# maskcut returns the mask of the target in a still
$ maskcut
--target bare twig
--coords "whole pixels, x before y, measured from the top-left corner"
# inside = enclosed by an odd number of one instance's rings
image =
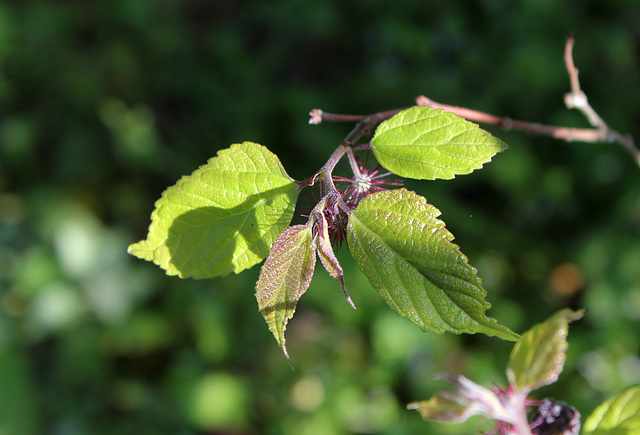
[[[611,129],[589,104],[586,94],[581,90],[578,79],[578,71],[573,63],[572,50],[574,42],[573,38],[569,37],[566,44],[564,58],[571,85],[571,92],[565,95],[565,104],[569,109],[574,108],[580,110],[594,128],[573,128],[545,125],[515,120],[505,117],[501,117],[469,109],[437,103],[423,96],[417,98],[415,103],[419,106],[427,106],[444,110],[473,121],[497,125],[503,128],[520,130],[530,134],[543,135],[563,140],[568,142],[577,141],[594,143],[599,142],[618,143],[630,152],[638,165],[640,166],[640,150],[636,147],[632,135],[623,135],[616,131]]]
[[[424,96],[421,96],[416,99],[416,105],[421,106],[426,106],[447,111],[469,120],[482,123],[497,125],[508,130],[513,129],[522,131],[531,134],[548,136],[567,141],[598,142],[603,141],[601,134],[597,129],[587,129],[562,127],[546,125],[516,120],[506,117],[501,117],[470,109],[447,105],[438,103]]]
[[[482,123],[497,125],[505,129],[513,129],[536,135],[544,135],[569,142],[576,141],[592,143],[600,142],[617,143],[630,152],[636,162],[640,167],[640,150],[636,147],[632,135],[623,135],[616,131],[611,129],[589,104],[586,94],[581,90],[578,78],[578,71],[574,64],[572,53],[574,38],[568,37],[565,47],[564,59],[570,80],[571,92],[565,95],[565,104],[569,109],[574,108],[582,112],[593,128],[575,128],[546,125],[516,120],[466,108],[438,103],[424,96],[419,96],[416,100],[416,106],[426,106],[447,111],[469,120]],[[378,123],[400,112],[403,108],[365,116],[357,115],[345,115],[328,113],[318,109],[314,109],[309,113],[310,118],[309,123],[318,124],[324,121],[353,122],[359,123],[343,141],[344,145],[351,146],[361,137],[370,134],[373,127]]]
[[[408,108],[401,108],[380,112],[369,115],[350,115],[336,114],[325,112],[319,109],[314,109],[309,112],[309,124],[319,124],[324,121],[349,122],[357,122],[357,124],[351,132],[342,140],[343,145],[351,147],[363,136],[367,136],[371,134],[373,128],[379,123]]]
[[[319,124],[323,121],[351,122],[358,122],[367,117],[363,115],[344,115],[328,113],[323,111],[319,109],[312,109],[309,114],[309,124]]]
[[[598,129],[606,142],[617,143],[622,146],[630,152],[640,166],[640,150],[637,148],[631,135],[623,135],[616,131],[611,129],[589,104],[586,94],[582,90],[579,83],[578,76],[579,71],[575,66],[572,53],[574,42],[573,37],[568,37],[566,41],[564,58],[571,85],[571,92],[565,95],[565,104],[569,109],[574,108],[580,110],[588,120],[592,126]]]

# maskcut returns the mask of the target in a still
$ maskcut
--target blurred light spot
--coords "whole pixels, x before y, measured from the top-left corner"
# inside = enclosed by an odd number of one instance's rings
[[[574,265],[570,263],[564,263],[555,267],[552,271],[549,279],[550,285],[554,292],[563,296],[570,296],[580,291],[584,283],[583,277],[581,271]]]
[[[317,409],[323,402],[325,393],[324,388],[320,380],[314,376],[307,376],[295,383],[290,394],[290,402],[297,410],[308,412]]]
[[[30,319],[35,330],[38,333],[54,332],[74,325],[80,318],[84,309],[82,301],[74,287],[61,282],[53,282],[44,287],[35,295],[29,308]]]
[[[53,254],[47,249],[41,246],[28,248],[19,258],[14,259],[15,263],[14,280],[14,290],[19,293],[25,296],[30,296],[34,294],[49,282],[59,278],[59,270]]]
[[[121,321],[127,316],[136,300],[140,298],[146,290],[147,284],[125,267],[128,260],[126,250],[122,247],[127,245],[127,238],[116,230],[100,227],[99,233],[96,238],[96,246],[98,250],[95,255],[94,263],[89,270],[94,270],[83,282],[83,289],[88,303],[102,321],[113,323],[117,323]]]
[[[85,210],[81,210],[76,212],[71,212],[57,227],[54,233],[54,243],[59,261],[63,269],[71,276],[75,278],[79,278],[89,276],[97,266],[97,256],[101,248],[100,226],[95,217]]]
[[[214,373],[204,376],[195,386],[192,393],[189,412],[192,423],[202,429],[209,430],[239,428],[245,425],[247,421],[247,412],[249,397],[247,389],[239,379],[226,373]]]
[[[601,354],[595,351],[591,351],[584,354],[580,359],[578,363],[578,370],[593,388],[600,391],[608,391],[613,383],[614,379],[613,367],[605,359]]]

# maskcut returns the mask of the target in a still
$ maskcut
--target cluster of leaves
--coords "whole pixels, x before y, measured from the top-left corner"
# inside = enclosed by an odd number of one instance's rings
[[[549,399],[533,400],[528,397],[531,392],[556,381],[563,369],[568,346],[567,339],[569,323],[581,318],[585,311],[573,311],[566,308],[523,334],[512,350],[506,372],[508,387],[485,388],[462,376],[445,374],[439,377],[448,381],[455,387],[455,391],[441,390],[428,400],[409,404],[407,408],[417,410],[426,419],[448,422],[464,422],[471,416],[480,415],[496,421],[496,433],[500,435],[514,434],[527,435],[559,434],[574,435],[580,432],[580,413],[569,405]],[[640,432],[640,386],[634,386],[611,398],[598,407],[586,421],[583,433],[587,435],[616,434],[631,434]],[[529,423],[527,419],[527,406],[538,406]]]
[[[398,180],[384,180],[391,173],[404,177],[423,180],[446,179],[478,169],[506,147],[504,143],[472,123],[447,112],[426,107],[413,107],[396,114],[380,124],[370,143],[355,146],[347,139],[340,145],[319,171],[307,180],[295,181],[286,172],[277,156],[261,145],[247,142],[222,150],[206,164],[165,191],[156,204],[147,239],[130,246],[129,252],[142,259],[153,262],[170,274],[185,278],[211,278],[250,268],[265,259],[256,287],[256,296],[261,313],[286,356],[285,327],[295,311],[298,301],[310,285],[318,255],[326,270],[341,286],[349,303],[355,308],[346,290],[343,272],[333,249],[345,240],[359,267],[389,306],[425,331],[464,333],[481,333],[514,341],[518,335],[484,314],[490,306],[476,270],[453,242],[453,236],[438,217],[441,213],[423,197],[403,188],[387,190],[382,186],[398,186]],[[316,202],[308,214],[306,223],[290,226],[300,191],[306,188],[317,188]],[[370,150],[386,172],[368,168],[355,153],[360,150]],[[352,179],[333,176],[335,166],[345,155],[353,174]]]

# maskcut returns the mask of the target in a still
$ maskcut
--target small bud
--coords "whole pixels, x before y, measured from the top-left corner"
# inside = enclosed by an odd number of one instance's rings
[[[531,429],[532,435],[577,435],[580,430],[580,413],[574,408],[562,402],[551,400],[553,399],[543,399],[538,409],[532,416]]]

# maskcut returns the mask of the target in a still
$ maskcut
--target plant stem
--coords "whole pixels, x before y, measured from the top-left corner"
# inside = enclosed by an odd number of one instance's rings
[[[419,96],[416,100],[416,106],[426,106],[447,111],[472,121],[496,125],[508,130],[513,129],[536,135],[543,135],[570,142],[577,141],[591,143],[603,142],[619,144],[631,154],[636,163],[640,168],[640,152],[631,135],[624,135],[610,128],[589,104],[585,93],[581,90],[578,78],[578,71],[573,61],[572,52],[574,41],[570,36],[566,41],[564,56],[565,63],[570,80],[571,92],[565,95],[565,103],[568,108],[574,108],[580,110],[594,128],[575,128],[546,125],[524,121],[514,120],[508,117],[502,117],[471,109],[438,103],[424,96]],[[401,108],[365,116],[336,114],[325,112],[319,109],[313,109],[309,114],[309,124],[319,124],[324,121],[350,122],[358,123],[345,139],[342,145],[353,146],[361,137],[370,135],[373,127],[378,123],[398,113],[407,108]],[[355,146],[355,149],[371,148],[369,144]]]
[[[385,120],[406,109],[407,108],[401,108],[380,112],[365,116],[355,115],[344,115],[328,113],[318,109],[311,110],[309,114],[310,118],[309,123],[314,124],[318,124],[324,121],[353,122],[358,122],[352,130],[345,138],[323,166],[318,172],[308,179],[298,183],[300,189],[313,185],[318,178],[322,176],[322,182],[319,194],[323,197],[336,194],[338,206],[346,212],[350,212],[350,207],[343,200],[333,182],[332,172],[339,161],[346,153],[348,156],[349,163],[355,175],[360,175],[360,170],[353,154],[354,149],[361,149],[370,148],[369,144],[356,146],[355,143],[364,136],[369,136],[376,125]]]

